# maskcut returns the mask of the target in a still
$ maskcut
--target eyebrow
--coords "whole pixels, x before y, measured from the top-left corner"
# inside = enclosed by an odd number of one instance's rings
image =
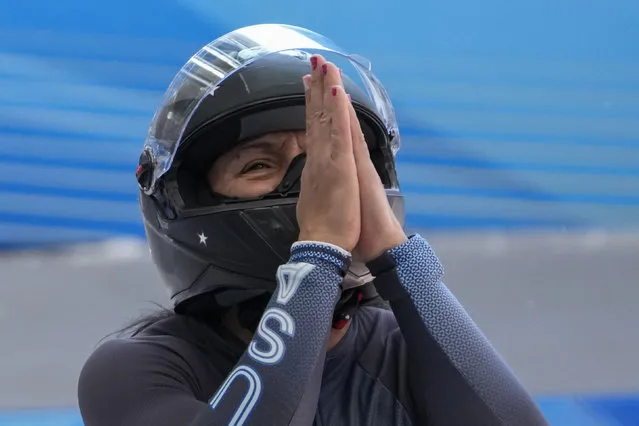
[[[271,140],[259,139],[257,140],[249,141],[240,144],[236,147],[239,153],[240,152],[251,149],[261,149],[269,151],[274,151],[278,150],[273,145],[278,145]]]

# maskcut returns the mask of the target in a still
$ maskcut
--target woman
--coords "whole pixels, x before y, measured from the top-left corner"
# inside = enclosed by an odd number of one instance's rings
[[[533,401],[441,281],[444,270],[428,243],[418,235],[408,237],[402,229],[403,201],[396,178],[394,156],[400,143],[394,114],[386,93],[364,61],[345,54],[324,37],[298,27],[261,25],[237,30],[204,47],[179,71],[153,120],[136,175],[141,189],[141,206],[151,251],[174,303],[174,312],[146,324],[127,338],[111,340],[100,346],[85,364],[79,382],[79,403],[86,426],[191,425],[546,425]],[[339,67],[325,59],[329,55],[345,64]]]

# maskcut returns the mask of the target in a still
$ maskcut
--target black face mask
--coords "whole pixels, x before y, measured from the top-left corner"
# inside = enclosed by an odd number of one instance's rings
[[[335,308],[332,323],[333,328],[340,329],[344,327],[353,317],[360,306],[374,306],[382,308],[387,308],[383,301],[376,292],[373,284],[371,283],[357,288],[346,290],[343,292]],[[240,325],[254,333],[265,310],[272,296],[270,293],[266,293],[246,301],[238,305],[238,318]]]

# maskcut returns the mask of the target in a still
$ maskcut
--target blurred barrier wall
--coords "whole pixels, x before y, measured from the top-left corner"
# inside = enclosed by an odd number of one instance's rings
[[[307,7],[294,0],[259,2],[252,0],[185,0],[88,2],[77,0],[32,0],[25,2],[3,0],[0,15],[0,245],[6,248],[45,243],[58,243],[99,239],[117,235],[142,235],[133,171],[154,109],[175,72],[201,45],[238,26],[267,22],[293,23],[322,32],[349,49],[368,57],[393,98],[401,124],[404,144],[399,159],[411,227],[447,230],[495,228],[639,228],[639,1],[584,2],[579,0],[522,2],[499,0],[453,2],[411,1],[395,3],[355,0],[346,3],[333,0]]]

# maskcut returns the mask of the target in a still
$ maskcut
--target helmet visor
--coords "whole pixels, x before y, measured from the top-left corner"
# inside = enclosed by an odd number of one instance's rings
[[[273,55],[290,55],[308,63],[312,54],[320,54],[340,68],[345,76],[351,79],[358,86],[385,126],[388,133],[394,135],[390,145],[394,154],[399,148],[399,136],[396,117],[387,93],[382,85],[372,73],[370,62],[360,56],[347,53],[326,37],[303,28],[277,24],[266,24],[246,27],[231,32],[206,45],[187,61],[170,84],[149,128],[144,148],[151,156],[154,164],[152,180],[148,191],[153,190],[157,181],[170,169],[179,145],[183,141],[189,122],[204,98],[214,94],[228,78],[250,64],[262,61],[268,64],[267,59]],[[251,80],[251,87],[245,87],[247,91],[259,91],[261,86],[269,86],[269,81]]]

